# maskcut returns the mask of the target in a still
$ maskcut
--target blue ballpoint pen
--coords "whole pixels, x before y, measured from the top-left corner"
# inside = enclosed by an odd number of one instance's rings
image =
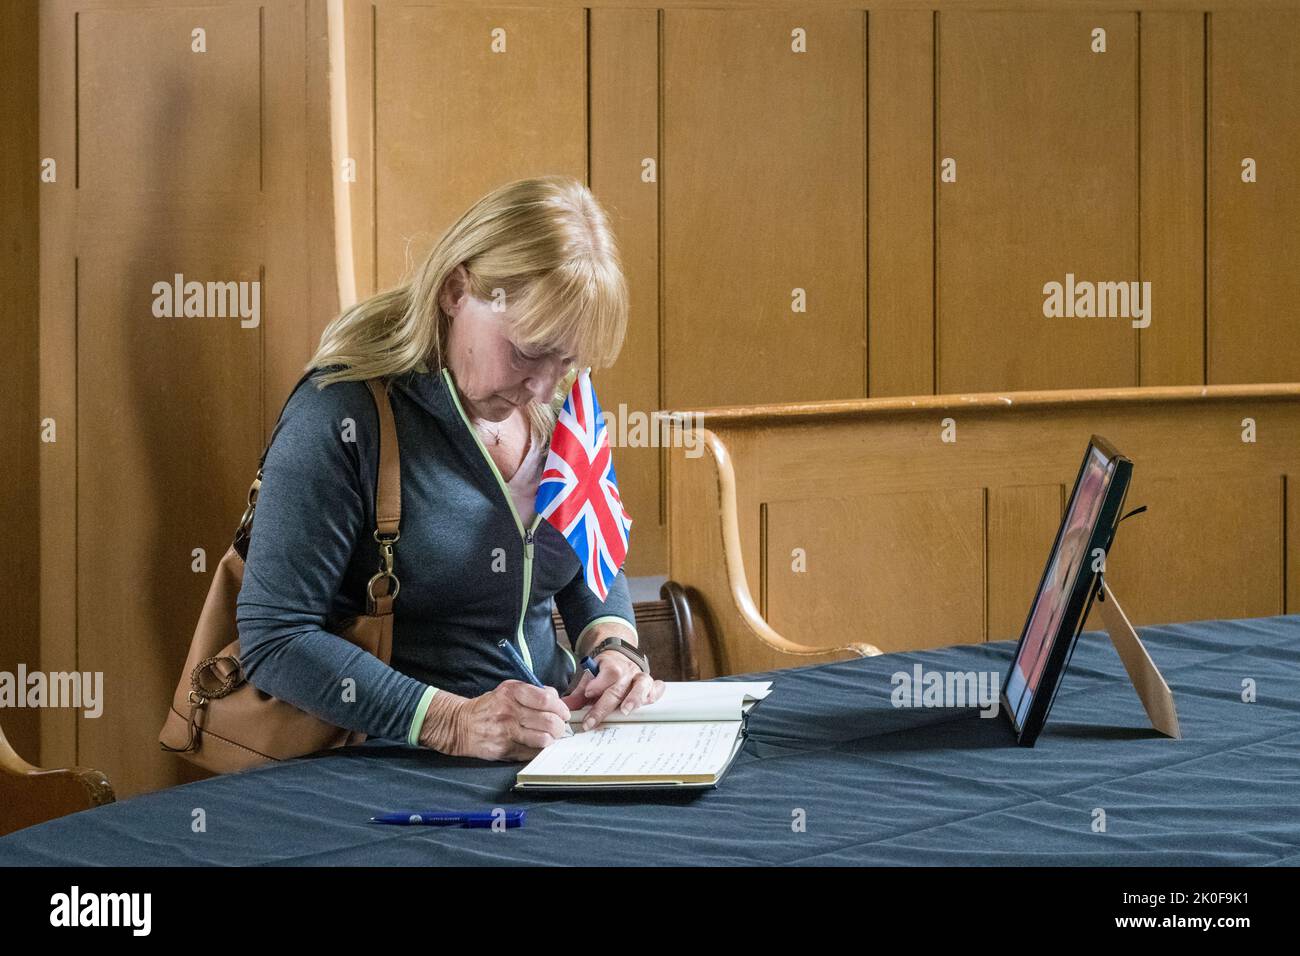
[[[514,662],[518,671],[534,686],[545,688],[547,686],[540,681],[528,666],[508,639],[503,639],[498,642],[498,647],[504,649],[507,654]],[[573,729],[566,722],[564,737],[573,737]]]
[[[370,818],[370,822],[375,823],[397,825],[421,825],[472,828],[491,828],[499,817],[506,828],[517,828],[523,826],[526,810],[501,810],[488,812],[458,812],[436,811],[401,812],[386,813]]]

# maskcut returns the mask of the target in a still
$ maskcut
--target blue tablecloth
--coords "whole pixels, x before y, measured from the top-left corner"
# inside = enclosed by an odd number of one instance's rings
[[[1015,642],[957,646],[746,676],[774,680],[773,694],[752,713],[748,742],[719,789],[692,793],[542,795],[509,793],[518,765],[449,757],[379,741],[147,794],[48,822],[0,839],[0,865],[183,865],[187,864],[404,865],[509,864],[1300,865],[1300,614],[1282,617],[1141,628],[1143,640],[1174,691],[1184,739],[1168,739],[1153,731],[1107,637],[1099,632],[1082,635],[1046,727],[1034,748],[1016,747],[1006,717],[982,718],[974,708],[894,708],[891,675],[920,663],[925,670],[1006,672]],[[375,810],[425,808],[489,809],[498,806],[527,808],[525,828],[503,831],[374,826],[364,822]],[[206,833],[191,830],[196,808],[205,811]],[[1243,682],[1253,682],[1256,700],[1243,701]]]

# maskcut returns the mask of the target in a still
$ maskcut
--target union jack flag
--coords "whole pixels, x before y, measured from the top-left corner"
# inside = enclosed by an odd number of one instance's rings
[[[586,583],[602,602],[626,557],[631,519],[626,512],[619,495],[606,428],[588,370],[579,372],[559,413],[536,498],[536,511],[566,538],[584,565]]]

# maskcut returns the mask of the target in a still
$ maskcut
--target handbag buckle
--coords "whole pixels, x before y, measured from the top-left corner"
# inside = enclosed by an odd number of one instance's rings
[[[400,589],[400,583],[396,575],[389,571],[381,570],[370,578],[367,585],[367,594],[369,601],[369,610],[373,613],[377,598],[374,592],[374,586],[379,580],[387,578],[392,581],[392,588],[391,592],[388,596],[395,599]]]
[[[188,696],[189,702],[197,706],[209,700],[222,698],[231,692],[245,680],[239,660],[231,656],[218,656],[202,660],[194,669],[191,676],[192,689]],[[229,663],[233,667],[224,673],[218,669],[217,665],[224,662]],[[214,684],[205,684],[204,678],[212,675],[215,679]]]
[[[237,529],[237,534],[242,533],[246,534],[254,516],[255,508],[262,477],[262,470],[259,469],[255,478],[249,489],[247,497],[247,505]]]
[[[367,585],[368,610],[373,613],[377,599],[373,589],[380,579],[388,579],[392,582],[391,587],[391,594],[387,595],[395,599],[400,589],[400,583],[394,572],[394,544],[400,539],[400,532],[396,531],[389,535],[382,535],[378,528],[373,533],[373,537],[379,544],[379,550],[381,561],[378,572],[371,577]]]
[[[380,571],[392,576],[394,564],[394,550],[393,545],[400,539],[400,532],[395,532],[390,536],[382,535],[377,528],[373,533],[373,537],[379,544],[381,562]]]

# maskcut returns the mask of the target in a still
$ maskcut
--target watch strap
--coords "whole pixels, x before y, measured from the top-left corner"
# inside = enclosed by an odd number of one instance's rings
[[[639,648],[625,641],[619,637],[607,637],[601,641],[589,652],[589,656],[594,660],[597,655],[608,650],[613,650],[623,654],[636,663],[643,673],[650,674],[648,657],[640,652]]]

